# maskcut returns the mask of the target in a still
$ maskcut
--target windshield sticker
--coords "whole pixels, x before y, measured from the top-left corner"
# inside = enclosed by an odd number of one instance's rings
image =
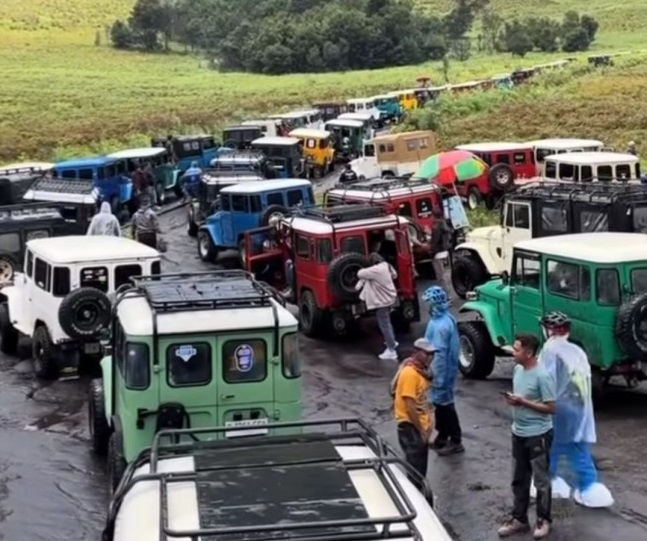
[[[180,358],[186,363],[197,354],[196,348],[190,345],[183,345],[177,347],[175,351],[175,355]]]
[[[234,354],[236,366],[236,369],[240,372],[246,373],[253,369],[254,361],[254,353],[252,347],[246,344],[242,344],[235,349]]]

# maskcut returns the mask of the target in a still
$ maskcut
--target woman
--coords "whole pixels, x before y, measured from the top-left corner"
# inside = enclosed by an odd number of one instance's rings
[[[87,235],[106,236],[121,236],[121,228],[117,217],[112,214],[110,204],[104,200],[101,205],[100,212],[93,217],[87,231]]]

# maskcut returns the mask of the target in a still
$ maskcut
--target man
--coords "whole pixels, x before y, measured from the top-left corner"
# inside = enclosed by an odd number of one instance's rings
[[[431,246],[432,264],[437,284],[447,291],[451,291],[450,287],[445,278],[445,263],[448,259],[451,248],[451,241],[452,233],[444,215],[443,208],[433,208],[434,226],[432,232]]]
[[[550,533],[552,519],[551,514],[552,498],[549,473],[550,449],[553,437],[553,423],[552,416],[555,411],[555,381],[539,363],[536,356],[539,345],[538,339],[534,335],[522,334],[516,336],[513,348],[513,355],[516,364],[513,377],[513,393],[504,393],[505,400],[512,408],[512,447],[513,469],[512,492],[515,499],[511,518],[498,529],[499,537],[506,537],[529,530],[528,514],[531,481],[534,475],[537,491],[536,511],[537,520],[534,532],[534,539],[542,539]]]
[[[398,360],[397,349],[398,344],[395,339],[394,331],[390,317],[390,312],[397,298],[397,292],[394,281],[397,277],[396,270],[377,253],[371,253],[369,257],[372,266],[358,270],[357,276],[359,280],[355,288],[360,291],[360,298],[366,305],[367,310],[375,310],[378,326],[386,342],[386,349],[378,357],[382,360]]]
[[[345,183],[352,182],[358,180],[357,174],[348,162],[345,166],[344,170],[341,174],[339,180],[340,183]]]
[[[630,141],[628,145],[628,148],[627,153],[632,155],[637,156],[637,149],[636,144],[634,141]]]
[[[406,359],[391,383],[391,393],[394,398],[394,406],[399,442],[407,461],[414,470],[419,473],[422,480],[410,475],[409,480],[422,491],[423,485],[421,481],[425,479],[428,465],[428,447],[427,442],[433,430],[433,413],[428,403],[429,381],[429,367],[434,355],[434,346],[421,337],[414,342],[414,351],[411,357]]]
[[[147,161],[144,167],[143,166],[143,171],[146,182],[146,192],[151,200],[156,205],[158,205],[157,196],[155,189],[155,180],[154,171],[151,163]]]
[[[569,341],[571,321],[568,316],[560,312],[551,312],[541,319],[542,328],[547,339],[541,352],[539,362],[556,381],[556,408],[554,420],[554,439],[551,450],[550,471],[552,482],[552,492],[555,497],[566,498],[570,496],[571,488],[564,479],[557,475],[558,464],[563,456],[567,459],[572,474],[577,483],[573,495],[574,500],[581,505],[593,508],[610,507],[615,502],[607,487],[598,481],[598,474],[591,452],[591,447],[596,441],[595,421],[592,400],[591,369],[585,352],[577,345]]]
[[[133,185],[135,192],[136,197],[138,201],[143,196],[148,193],[148,183],[144,172],[142,167],[141,162],[137,162],[135,170],[133,171],[132,178]]]
[[[100,211],[92,219],[87,231],[87,235],[104,236],[121,236],[121,228],[117,217],[112,214],[110,203],[105,201],[101,203]]]
[[[455,388],[458,371],[460,347],[457,323],[450,311],[451,303],[445,290],[438,286],[432,286],[425,291],[422,298],[430,304],[429,308],[431,317],[426,329],[425,336],[426,340],[431,343],[436,351],[432,365],[433,381],[431,393],[431,398],[436,414],[437,437],[430,445],[441,457],[464,452],[464,447],[462,443],[462,431],[455,407]]]
[[[140,207],[134,215],[132,220],[134,231],[134,238],[139,242],[148,246],[157,249],[158,241],[157,236],[161,233],[158,218],[151,206],[150,198],[145,194],[140,201]]]
[[[185,194],[189,200],[197,197],[198,193],[198,189],[202,172],[201,168],[198,165],[198,161],[193,161],[190,168],[186,170],[181,179],[183,183]]]

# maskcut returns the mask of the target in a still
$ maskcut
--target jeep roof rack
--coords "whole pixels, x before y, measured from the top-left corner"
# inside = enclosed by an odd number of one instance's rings
[[[300,217],[318,220],[326,222],[330,224],[338,224],[353,221],[375,218],[385,217],[391,215],[384,207],[365,204],[344,204],[327,207],[321,206],[312,206],[294,210],[293,217]]]
[[[605,201],[609,202],[627,198],[633,201],[647,198],[647,185],[631,183],[571,183],[537,182],[520,187],[508,197],[511,201],[516,198],[544,198],[564,199],[591,202],[596,201],[601,202]]]
[[[384,191],[388,190],[412,188],[426,186],[433,186],[428,180],[422,179],[412,179],[409,177],[399,176],[397,177],[376,177],[363,180],[354,181],[349,183],[339,183],[335,185],[333,189],[343,189],[363,191]]]
[[[93,182],[90,180],[65,180],[54,178],[43,177],[34,181],[34,183],[30,185],[30,190],[37,192],[52,192],[64,194],[75,194],[90,195],[95,189]]]
[[[0,221],[21,220],[46,219],[58,218],[62,220],[62,216],[58,207],[52,204],[34,203],[23,203],[14,205],[0,206]]]
[[[422,537],[414,522],[418,513],[392,468],[397,467],[414,477],[418,476],[387,442],[360,419],[339,419],[275,423],[266,425],[269,430],[312,430],[304,433],[245,438],[215,439],[218,435],[242,429],[219,427],[159,431],[155,436],[151,447],[143,451],[127,468],[110,504],[102,539],[109,540],[113,537],[117,514],[131,490],[144,490],[143,483],[157,487],[151,496],[159,503],[159,541],[182,538],[251,541],[363,541],[410,538],[421,541]],[[195,484],[199,528],[181,531],[170,527],[173,510],[169,505],[169,496],[181,482]],[[358,490],[350,476],[356,472],[372,474],[392,503],[394,511],[381,516],[370,516],[365,503],[365,491]],[[161,461],[186,455],[193,456],[194,471],[164,473],[161,469]],[[363,446],[375,456],[357,459],[343,459],[335,446]],[[133,476],[135,470],[150,464],[150,473]],[[223,510],[227,501],[236,501],[235,507]],[[224,492],[219,488],[224,480],[229,488]],[[282,490],[267,491],[279,484]],[[299,501],[298,510],[293,507],[293,501]],[[340,507],[339,501],[349,502]],[[214,508],[222,511],[215,515]]]

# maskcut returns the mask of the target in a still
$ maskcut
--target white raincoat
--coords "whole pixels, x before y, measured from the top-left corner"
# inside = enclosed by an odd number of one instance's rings
[[[121,229],[117,217],[112,214],[110,204],[104,201],[101,205],[100,212],[93,217],[87,231],[87,235],[104,236],[121,236]]]

